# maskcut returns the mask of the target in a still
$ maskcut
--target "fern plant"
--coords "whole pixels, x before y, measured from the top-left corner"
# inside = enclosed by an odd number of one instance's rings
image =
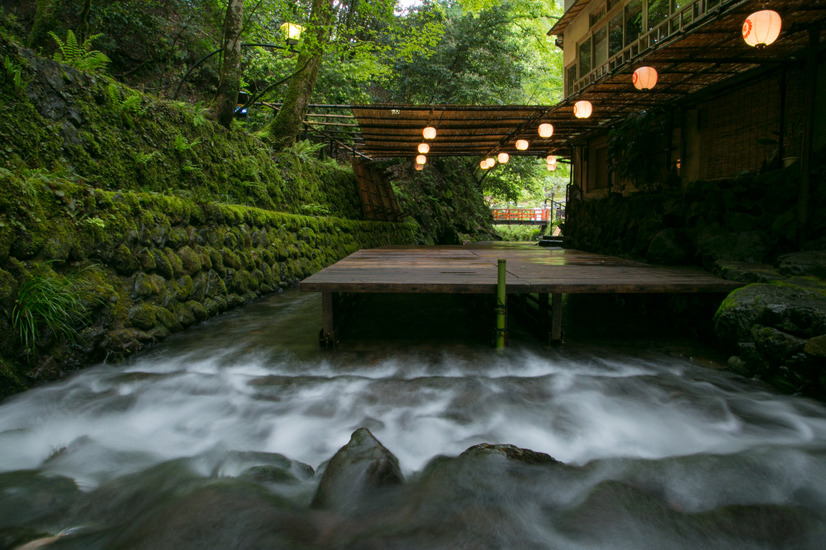
[[[78,69],[98,74],[102,74],[110,60],[106,55],[99,51],[92,49],[92,42],[103,34],[97,34],[90,36],[82,43],[78,43],[77,39],[73,31],[68,30],[65,42],[60,39],[53,31],[49,31],[49,35],[54,39],[59,49],[54,55],[54,60],[74,67]]]
[[[318,162],[318,152],[325,147],[325,143],[313,143],[308,140],[301,140],[295,142],[292,146],[284,149],[283,152],[293,156],[299,161],[303,163]]]
[[[22,94],[25,89],[26,85],[23,81],[22,76],[22,66],[11,61],[7,54],[4,59],[3,65],[7,76],[13,84],[15,89],[18,94]]]
[[[186,137],[180,134],[177,134],[174,139],[173,146],[175,150],[182,153],[190,150],[199,144],[201,140],[197,138],[191,142],[188,141]]]

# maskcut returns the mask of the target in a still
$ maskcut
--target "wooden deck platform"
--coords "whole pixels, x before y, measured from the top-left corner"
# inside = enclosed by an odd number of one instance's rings
[[[561,335],[561,295],[575,293],[697,293],[706,292],[727,293],[743,284],[716,277],[700,269],[657,266],[614,257],[564,249],[541,248],[531,245],[493,245],[459,246],[392,246],[359,251],[302,281],[299,287],[304,292],[322,292],[324,325],[322,329],[322,339],[329,343],[335,342],[335,296],[341,293],[440,293],[495,294],[497,286],[497,264],[499,259],[505,259],[507,269],[506,288],[507,294],[538,294],[540,310],[547,306],[551,316],[550,338],[557,341]],[[552,304],[548,305],[548,296],[552,296]]]

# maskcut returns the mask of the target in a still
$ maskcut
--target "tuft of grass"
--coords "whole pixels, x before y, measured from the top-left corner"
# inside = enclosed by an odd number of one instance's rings
[[[75,342],[79,336],[78,327],[85,326],[88,322],[89,312],[86,299],[87,289],[76,273],[63,276],[50,271],[39,274],[33,274],[19,286],[17,299],[11,313],[12,326],[19,341],[24,346],[29,357],[33,355],[46,329],[50,330],[57,338]]]

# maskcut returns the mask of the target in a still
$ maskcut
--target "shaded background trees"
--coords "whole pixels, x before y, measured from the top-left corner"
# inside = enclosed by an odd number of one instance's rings
[[[561,98],[561,54],[545,34],[562,10],[553,0],[424,0],[403,11],[394,0],[245,0],[239,41],[285,45],[281,24],[289,20],[307,29],[296,53],[284,49],[249,47],[240,51],[240,77],[222,78],[220,54],[199,65],[182,87],[179,99],[192,104],[211,105],[216,97],[224,97],[224,125],[237,87],[259,101],[242,122],[250,132],[265,129],[288,145],[296,139],[307,104],[359,104],[377,102],[425,104],[553,104]],[[54,52],[55,42],[47,34],[50,29],[60,36],[83,29],[86,36],[100,33],[93,46],[111,58],[107,73],[130,86],[169,99],[186,71],[204,56],[225,46],[224,25],[229,4],[241,4],[241,0],[88,0],[68,2],[60,0],[0,0],[5,15],[15,17],[17,36],[48,56]],[[532,159],[513,159],[509,165],[484,174],[478,170],[478,159],[453,159],[450,176],[480,186],[480,191],[492,201],[540,200],[549,187],[564,185],[566,173],[547,174],[543,162]],[[292,112],[290,125],[274,124],[275,108]]]

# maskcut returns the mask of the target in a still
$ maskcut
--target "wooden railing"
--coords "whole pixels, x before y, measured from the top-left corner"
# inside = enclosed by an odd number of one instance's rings
[[[492,213],[495,224],[514,224],[537,225],[548,225],[550,214],[550,209],[546,208],[493,208]]]
[[[585,75],[568,84],[570,88],[565,91],[568,96],[579,92],[588,86],[615,72],[620,68],[629,64],[640,55],[658,46],[663,42],[684,34],[689,28],[700,25],[709,17],[726,8],[729,4],[733,4],[737,0],[692,0],[673,13],[669,17],[628,44],[623,50],[609,58],[608,61],[596,67]]]

